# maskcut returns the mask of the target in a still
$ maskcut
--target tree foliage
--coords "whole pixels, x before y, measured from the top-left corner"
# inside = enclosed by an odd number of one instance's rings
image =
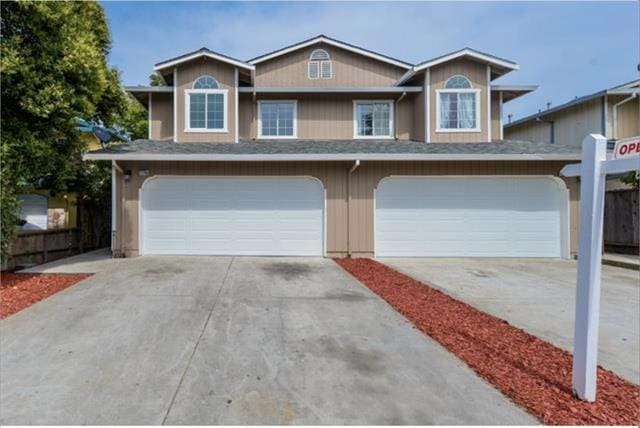
[[[57,192],[79,192],[81,197],[105,198],[104,192],[94,192],[90,189],[104,188],[105,168],[82,162],[82,155],[87,149],[87,139],[80,136],[74,129],[73,117],[99,118],[106,124],[118,124],[126,122],[138,133],[142,125],[129,118],[137,106],[121,89],[118,70],[107,65],[107,57],[111,43],[106,16],[98,2],[63,2],[5,1],[0,3],[1,41],[0,46],[2,82],[1,97],[2,133],[1,137],[2,223],[2,255],[6,255],[7,246],[15,231],[16,197],[28,187],[44,188]]]

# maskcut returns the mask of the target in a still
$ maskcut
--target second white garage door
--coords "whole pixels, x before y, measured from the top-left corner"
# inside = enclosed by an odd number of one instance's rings
[[[210,255],[268,255],[321,256],[323,252],[324,224],[324,190],[319,180],[303,177],[157,177],[144,184],[141,197],[141,254]]]
[[[375,256],[436,257],[567,257],[568,228],[567,221],[568,199],[566,188],[551,177],[391,177],[381,181],[376,191],[375,234]]]

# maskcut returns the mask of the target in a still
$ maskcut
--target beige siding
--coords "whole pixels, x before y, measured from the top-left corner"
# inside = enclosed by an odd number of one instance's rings
[[[181,65],[177,71],[177,134],[179,142],[231,142],[235,141],[235,68],[228,64],[220,62],[207,58],[200,58]],[[185,90],[191,89],[194,81],[199,77],[206,74],[211,75],[219,82],[221,89],[228,89],[227,100],[227,126],[228,132],[222,133],[189,133],[185,132],[186,111],[185,108]]]
[[[425,121],[426,117],[425,112],[425,93],[421,92],[414,98],[413,107],[413,139],[419,141],[425,141]]]
[[[491,104],[491,139],[494,140],[499,140],[500,138],[501,121],[500,112],[500,104],[499,93],[492,93]]]
[[[256,65],[256,86],[294,87],[307,86],[317,87],[372,86],[391,86],[407,69],[382,62],[339,48],[320,43],[275,58]],[[329,79],[308,79],[308,62],[311,52],[319,48],[325,49],[331,57],[333,72],[333,77]]]
[[[353,256],[372,256],[374,249],[374,192],[381,178],[393,175],[556,175],[565,163],[557,162],[417,162],[364,162],[352,175],[350,207],[347,203],[347,173],[352,164],[345,162],[255,162],[233,163],[197,162],[122,162],[121,167],[132,170],[132,180],[125,185],[126,212],[124,225],[120,225],[120,237],[124,236],[125,253],[132,256],[138,254],[138,218],[139,190],[144,178],[138,175],[138,169],[149,169],[152,175],[192,175],[311,176],[316,177],[322,181],[326,190],[327,200],[326,222],[327,226],[327,251],[329,256],[345,256],[350,245]],[[577,250],[578,187],[576,179],[564,179],[570,190],[570,247],[572,254]]]
[[[614,138],[621,139],[640,136],[640,100],[637,96],[635,99],[627,102],[619,106],[617,110],[617,132]],[[612,106],[616,103],[621,101],[626,98],[622,97],[623,98],[610,100],[609,104]],[[613,111],[609,117],[610,122],[613,126]],[[610,135],[612,139],[614,137],[613,132]]]
[[[590,133],[602,133],[602,97],[594,100],[577,105],[551,114],[543,118],[545,122],[540,122],[531,120],[513,127],[505,128],[504,132],[507,139],[520,140],[525,140],[545,142],[550,142],[550,121],[554,122],[555,143],[560,144],[576,146],[581,146],[583,138]]]
[[[519,140],[543,142],[550,142],[551,132],[550,124],[541,122],[530,121],[520,124],[513,128],[504,128],[504,138],[510,140]]]
[[[430,74],[430,142],[484,142],[488,141],[487,102],[487,89],[488,85],[487,76],[487,66],[467,59],[457,59],[432,68]],[[471,82],[474,89],[480,89],[480,97],[479,114],[478,118],[480,125],[480,132],[436,132],[438,115],[437,108],[437,89],[443,89],[446,82],[450,77],[458,74],[466,76]]]
[[[173,139],[173,95],[164,93],[153,93],[150,99],[151,105],[150,109],[151,115],[151,139],[158,140]]]
[[[395,101],[401,97],[398,93],[393,96],[357,95],[334,94],[330,95],[300,95],[296,96],[286,95],[279,96],[259,97],[256,103],[262,100],[284,99],[297,101],[297,138],[304,139],[349,140],[354,138],[354,100],[367,99],[382,99],[394,101],[394,112],[397,129],[397,139],[408,139],[413,138],[413,113],[412,109],[414,94],[408,94],[398,105]],[[257,138],[257,118],[258,110],[251,97],[243,95],[240,102],[240,138]]]

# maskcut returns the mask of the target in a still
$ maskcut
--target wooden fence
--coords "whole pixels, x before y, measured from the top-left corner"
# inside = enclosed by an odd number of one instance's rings
[[[619,253],[634,254],[638,254],[640,245],[640,227],[639,202],[640,190],[619,190],[606,192],[605,198],[604,221],[604,241],[605,251]]]
[[[19,266],[31,265],[44,263],[77,254],[82,251],[80,244],[80,229],[75,228],[43,230],[19,232],[11,245],[10,254],[6,263],[3,263],[2,269],[13,269]]]

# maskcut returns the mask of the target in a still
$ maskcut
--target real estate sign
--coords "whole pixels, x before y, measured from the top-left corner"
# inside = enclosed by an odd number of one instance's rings
[[[617,141],[614,150],[614,158],[618,159],[636,156],[640,156],[640,138],[634,137],[635,138],[626,139]]]

